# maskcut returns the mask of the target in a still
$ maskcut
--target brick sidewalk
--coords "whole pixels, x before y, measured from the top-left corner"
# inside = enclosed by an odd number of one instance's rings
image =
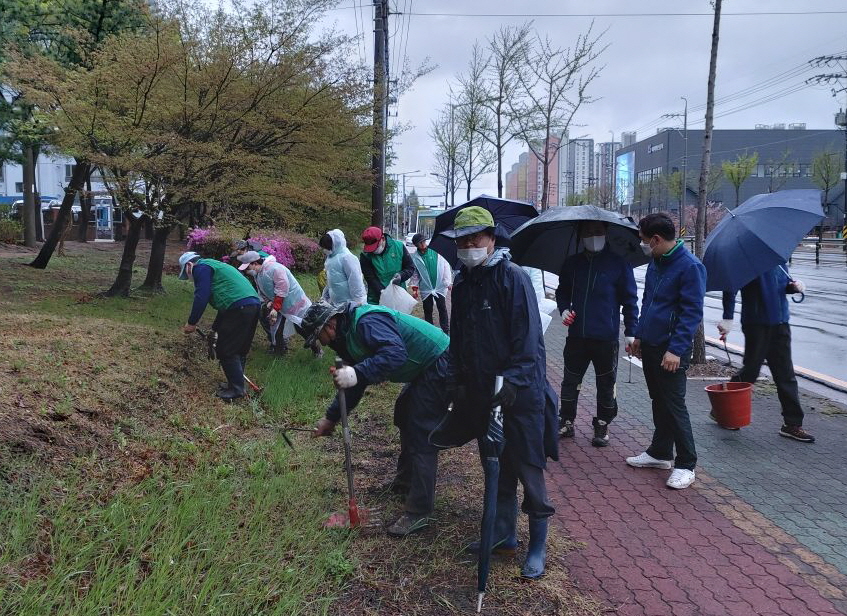
[[[689,380],[687,397],[699,458],[695,485],[677,492],[664,486],[669,471],[630,468],[623,458],[645,450],[653,430],[650,404],[641,370],[634,366],[631,384],[626,383],[629,365],[622,360],[618,373],[619,416],[610,427],[611,446],[597,449],[590,445],[595,401],[592,370],[583,384],[575,438],[561,440],[560,462],[548,465],[548,488],[557,510],[555,521],[585,546],[564,558],[575,584],[621,615],[744,615],[755,614],[808,615],[847,614],[847,417],[844,410],[814,396],[802,394],[807,416],[804,426],[819,440],[811,446],[779,437],[780,416],[774,387],[760,384],[755,397],[753,425],[736,432],[723,430],[708,420],[709,404],[701,381]],[[548,377],[557,390],[561,380],[564,327],[554,321],[547,333]]]

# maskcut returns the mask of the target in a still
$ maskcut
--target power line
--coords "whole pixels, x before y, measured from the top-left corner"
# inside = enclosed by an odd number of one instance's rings
[[[610,17],[714,17],[714,12],[676,12],[654,13],[466,13],[418,12],[413,14],[417,16],[428,17],[468,17],[475,18],[480,17],[503,18],[548,18],[552,17],[561,18],[587,18]],[[847,14],[847,10],[836,10],[832,11],[750,11],[722,13],[722,17],[727,16],[790,16],[823,15],[836,15]]]

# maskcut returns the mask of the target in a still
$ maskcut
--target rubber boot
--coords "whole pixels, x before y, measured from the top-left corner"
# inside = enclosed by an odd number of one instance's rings
[[[507,499],[500,499],[498,494],[497,510],[495,515],[494,534],[494,544],[492,552],[499,554],[509,554],[514,553],[518,545],[518,541],[516,532],[517,504],[516,496],[512,496]],[[466,549],[467,552],[474,554],[479,554],[480,548],[480,541],[474,541]]]
[[[521,570],[521,576],[528,579],[536,579],[541,577],[545,573],[546,555],[546,543],[548,527],[548,518],[529,518],[529,544],[526,559]]]
[[[245,385],[243,371],[242,358],[238,356],[233,356],[219,359],[222,370],[227,378],[229,385],[227,389],[218,391],[216,395],[222,399],[227,400],[234,400],[243,397],[245,393]]]

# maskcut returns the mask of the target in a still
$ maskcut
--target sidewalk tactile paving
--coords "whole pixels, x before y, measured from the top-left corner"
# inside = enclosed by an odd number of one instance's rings
[[[842,476],[846,467],[847,417],[819,412],[821,399],[803,394],[808,411],[805,425],[819,440],[811,446],[779,437],[779,407],[774,388],[760,385],[755,397],[753,425],[736,432],[723,431],[708,419],[709,404],[701,381],[689,380],[687,400],[698,451],[697,480],[692,488],[676,492],[665,487],[668,471],[630,468],[624,458],[642,452],[649,443],[652,431],[650,404],[641,370],[634,366],[631,383],[625,383],[629,368],[623,360],[618,371],[619,416],[610,426],[611,445],[602,449],[590,446],[595,405],[593,370],[589,369],[582,387],[574,439],[560,439],[560,462],[548,464],[548,488],[557,511],[555,521],[572,539],[586,544],[564,558],[576,587],[605,603],[617,614],[644,616],[693,614],[723,616],[766,614],[789,616],[847,614],[847,483]],[[557,391],[561,380],[564,328],[554,320],[547,333],[548,377]]]

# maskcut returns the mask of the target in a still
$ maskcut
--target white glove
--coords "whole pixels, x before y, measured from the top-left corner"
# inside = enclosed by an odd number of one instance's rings
[[[272,309],[268,314],[268,319],[271,324],[275,324],[278,318],[278,314],[279,314],[277,310]]]
[[[802,281],[798,280],[794,280],[793,283],[797,293],[805,293],[806,287],[806,286]]]
[[[717,328],[721,336],[721,340],[725,340],[727,335],[733,330],[734,322],[733,320],[722,319],[717,325]]]
[[[627,336],[626,338],[625,336],[625,350],[629,353],[631,354],[631,349],[635,339],[632,337]]]
[[[566,310],[562,315],[562,321],[563,325],[568,326],[572,325],[576,317],[576,313],[571,310]]]
[[[336,370],[334,374],[334,380],[336,387],[344,389],[351,388],[357,384],[357,376],[354,368],[350,366],[344,366],[341,368]]]

